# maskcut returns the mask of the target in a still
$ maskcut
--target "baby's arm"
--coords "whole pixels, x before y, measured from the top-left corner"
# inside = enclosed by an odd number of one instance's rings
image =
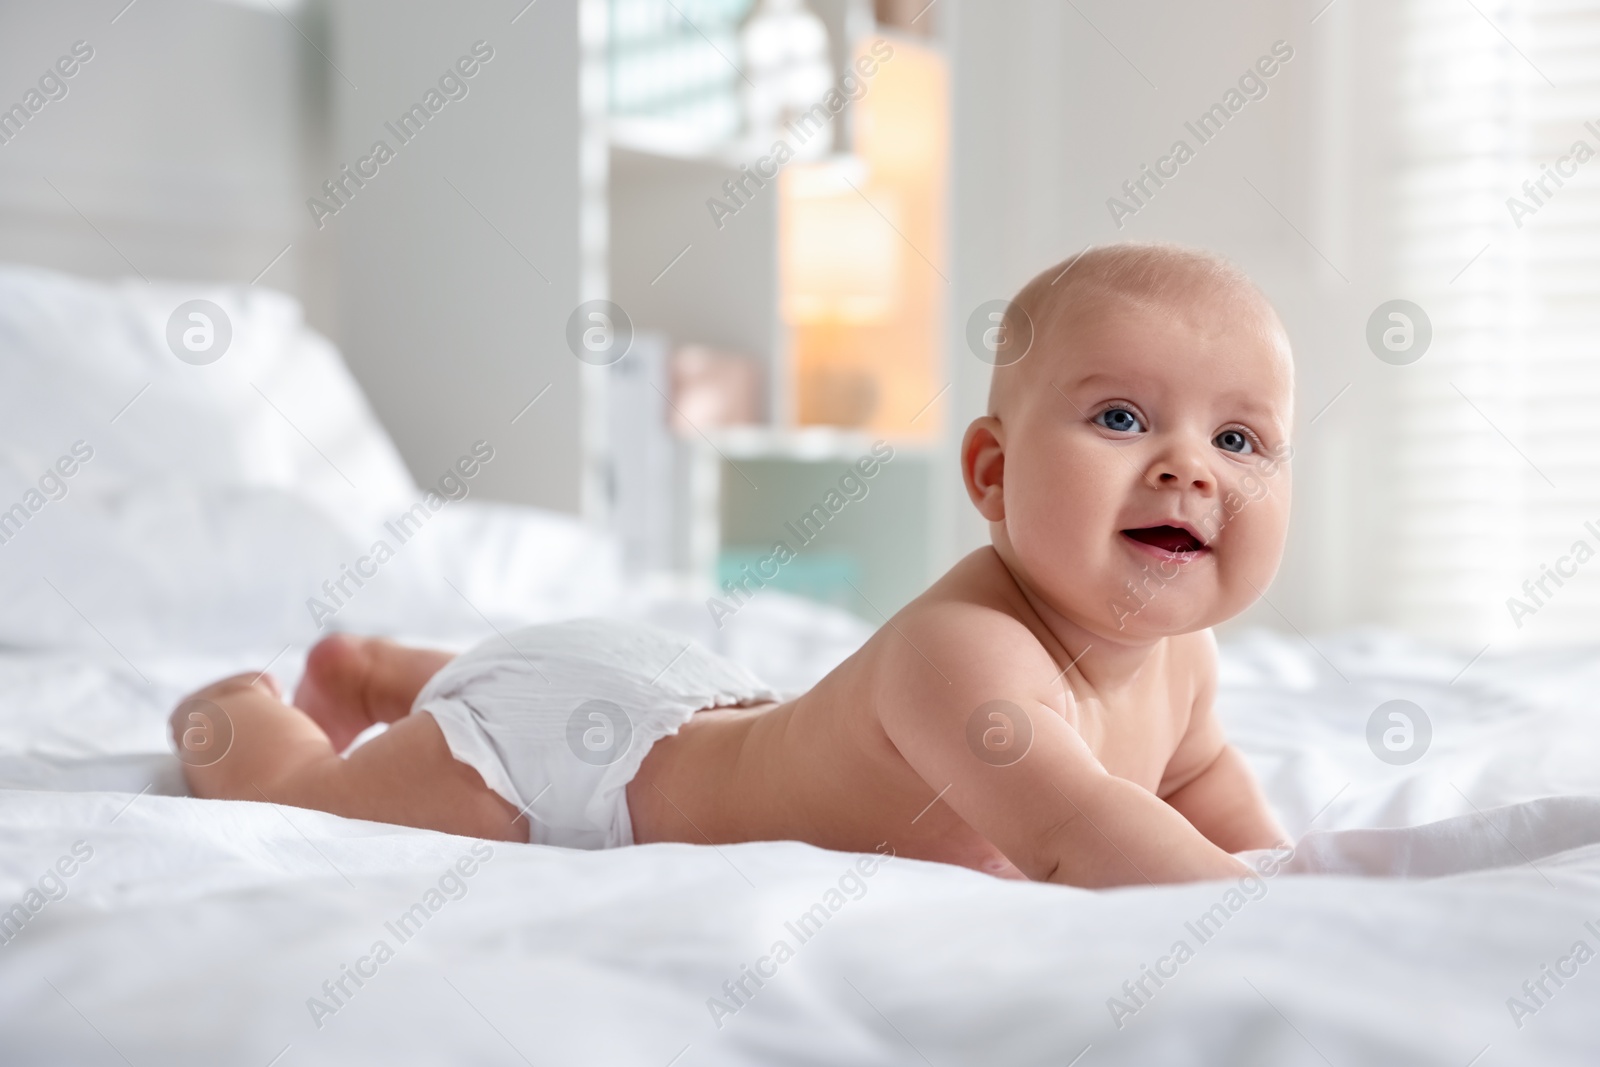
[[[1165,800],[1211,842],[1229,852],[1270,848],[1288,841],[1288,836],[1275,817],[1258,782],[1240,751],[1228,744],[1214,710],[1216,687],[1216,653],[1213,639],[1199,645],[1201,682],[1192,711],[1188,730],[1169,763],[1167,775],[1160,791]]]
[[[1180,812],[1144,788],[1109,774],[1056,706],[1064,690],[1050,686],[1051,661],[1025,632],[1015,633],[984,618],[930,621],[903,620],[901,645],[876,704],[891,742],[931,788],[966,822],[995,845],[1029,878],[1087,887],[1229,878],[1247,874],[1249,869],[1200,833]],[[1020,760],[1003,766],[979,756],[968,730],[976,712],[983,728],[996,700],[1010,703],[1026,721],[1013,727],[1033,732],[1031,746]]]
[[[1272,812],[1261,789],[1243,756],[1232,746],[1224,743],[1214,758],[1199,775],[1166,797],[1167,802],[1209,840],[1227,852],[1234,853],[1250,849],[1266,849],[1288,842],[1288,837]]]

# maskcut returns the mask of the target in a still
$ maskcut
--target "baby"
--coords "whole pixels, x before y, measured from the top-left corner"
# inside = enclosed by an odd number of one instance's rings
[[[1286,332],[1265,297],[1239,270],[1213,256],[1173,245],[1125,245],[1094,249],[1038,275],[1011,302],[1002,320],[988,410],[966,430],[960,462],[968,494],[989,526],[991,544],[968,555],[807,693],[783,702],[742,669],[681,638],[638,625],[596,619],[538,626],[495,637],[461,656],[339,634],[316,645],[291,707],[269,678],[242,674],[199,690],[173,713],[173,732],[196,796],[281,803],[471,836],[587,848],[659,842],[723,843],[792,839],[843,851],[882,851],[1018,877],[1089,887],[1238,877],[1249,869],[1231,854],[1286,840],[1242,756],[1226,742],[1214,708],[1218,674],[1211,626],[1242,612],[1272,579],[1283,551],[1290,496],[1288,449],[1294,372]],[[381,721],[388,729],[341,757],[360,732]]]

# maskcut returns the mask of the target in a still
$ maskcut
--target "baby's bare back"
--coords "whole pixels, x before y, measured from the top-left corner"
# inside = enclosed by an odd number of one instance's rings
[[[881,851],[966,866],[1003,876],[1039,878],[1055,873],[1060,834],[1093,818],[1082,805],[1102,806],[1104,778],[1151,800],[1179,789],[1205,765],[1205,745],[1186,744],[1193,710],[1206,685],[1208,634],[1172,638],[1137,679],[1112,693],[1098,692],[1080,669],[1094,649],[1067,650],[1056,640],[991,549],[967,557],[811,690],[786,704],[699,712],[676,736],[657,743],[628,790],[636,841],[728,842],[791,839],[845,851]],[[1122,823],[1124,812],[1095,822]]]

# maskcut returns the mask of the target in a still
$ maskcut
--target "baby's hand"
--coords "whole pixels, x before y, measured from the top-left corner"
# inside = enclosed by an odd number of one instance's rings
[[[1231,745],[1224,744],[1213,761],[1196,777],[1166,798],[1167,803],[1186,817],[1190,823],[1216,845],[1231,853],[1255,849],[1266,849],[1288,844],[1288,836],[1276,818],[1242,754]]]

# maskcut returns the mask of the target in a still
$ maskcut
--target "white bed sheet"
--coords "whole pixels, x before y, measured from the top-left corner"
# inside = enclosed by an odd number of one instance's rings
[[[887,863],[804,945],[785,926],[839,884],[857,858],[787,842],[712,848],[652,846],[597,855],[506,844],[404,945],[383,925],[419,900],[471,843],[461,839],[264,805],[184,799],[160,729],[170,693],[227,665],[220,659],[156,659],[147,687],[112,656],[14,654],[0,658],[0,853],[0,906],[15,900],[80,839],[95,855],[9,944],[0,945],[0,1059],[7,1063],[219,1063],[466,1062],[724,1064],[975,1063],[1183,1064],[1466,1063],[1595,1063],[1600,966],[1584,966],[1531,1013],[1507,1007],[1581,940],[1600,950],[1600,733],[1589,710],[1599,658],[1593,649],[1481,660],[1451,685],[1465,659],[1370,633],[1318,644],[1259,633],[1225,646],[1224,713],[1297,835],[1318,817],[1294,864],[1346,874],[1277,874],[1203,946],[1186,925],[1226,898],[1227,884],[1091,892],[1016,883],[906,859]],[[1412,768],[1389,767],[1365,749],[1369,709],[1399,694],[1417,701],[1435,720],[1433,749]],[[782,937],[797,953],[719,1028],[708,1002]],[[308,1001],[383,938],[396,954],[334,1012],[315,1019]],[[1138,1008],[1122,989],[1182,938],[1196,954]],[[1450,820],[1421,830],[1351,831],[1354,826],[1400,826],[1435,818]],[[1591,795],[1506,808],[1553,792]],[[808,665],[820,672],[847,644]]]

